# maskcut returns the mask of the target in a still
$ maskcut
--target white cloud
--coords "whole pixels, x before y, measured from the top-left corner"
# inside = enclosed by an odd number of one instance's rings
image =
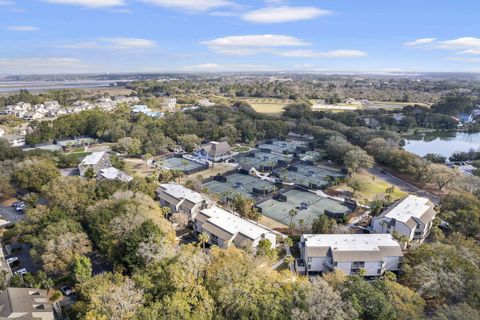
[[[281,6],[279,7],[269,7],[256,10],[248,12],[242,16],[242,19],[249,22],[258,23],[277,23],[297,21],[304,20],[310,20],[320,16],[324,16],[332,13],[329,11],[313,7],[299,7]]]
[[[434,38],[419,38],[421,39],[416,39],[416,40],[404,43],[405,46],[421,46],[431,44],[433,43],[438,39]]]
[[[452,50],[457,50],[457,54],[469,54],[476,55],[480,54],[480,38],[472,37],[461,37],[459,38],[442,41],[437,41],[437,38],[432,38],[418,39],[414,41],[405,43],[405,45],[418,47],[431,49]]]
[[[222,54],[233,55],[252,55],[262,53],[266,53],[272,50],[272,48],[307,46],[310,44],[292,36],[282,35],[244,35],[240,36],[229,36],[201,42],[206,45],[212,50]]]
[[[344,58],[359,57],[363,57],[368,56],[368,53],[359,50],[351,49],[338,49],[340,50],[324,51],[326,52],[311,50],[293,50],[289,51],[277,52],[277,54],[282,56],[289,57],[314,58],[319,58],[323,57],[328,58]]]
[[[26,74],[49,73],[69,73],[84,72],[89,67],[78,59],[68,58],[53,58],[22,58],[0,59],[0,66],[2,73],[13,74]]]
[[[0,6],[13,6],[16,4],[12,1],[6,0],[0,0]]]
[[[204,12],[224,7],[229,7],[236,6],[236,4],[230,1],[226,0],[141,0],[144,2],[159,6],[164,7],[182,10],[194,12]]]
[[[456,61],[471,63],[478,63],[480,62],[480,58],[476,58],[460,57],[450,57],[445,60]]]
[[[8,26],[4,29],[11,31],[27,31],[25,32],[32,31],[38,31],[39,29],[39,28],[32,26],[21,25],[18,25],[14,26]]]
[[[57,4],[76,5],[91,8],[101,8],[110,7],[121,6],[125,5],[125,1],[123,0],[45,0],[45,1],[53,4]]]
[[[136,50],[149,49],[154,48],[157,44],[155,41],[146,39],[116,37],[118,38],[100,38],[95,41],[85,42],[81,42],[70,44],[61,45],[65,48],[76,49],[103,49],[126,50]]]
[[[205,63],[207,64],[202,64],[190,66],[185,66],[181,69],[191,71],[208,72],[215,72],[236,71],[273,71],[277,68],[270,66],[266,65],[252,64],[227,64]]]

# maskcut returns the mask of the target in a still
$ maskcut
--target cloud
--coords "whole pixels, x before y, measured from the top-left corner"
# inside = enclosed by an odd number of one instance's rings
[[[311,50],[293,50],[289,51],[277,52],[277,54],[282,56],[289,57],[312,58],[319,58],[323,57],[328,58],[344,58],[359,57],[363,57],[368,56],[368,53],[359,50],[351,49],[338,49],[340,50],[324,51],[326,52]]]
[[[114,38],[100,38],[95,41],[85,42],[80,42],[71,44],[67,44],[60,46],[64,48],[75,49],[103,49],[126,50],[135,50],[150,49],[156,47],[157,43],[152,40],[136,38],[131,38],[118,37]]]
[[[405,45],[431,49],[444,50],[456,50],[458,54],[463,54],[480,55],[480,38],[472,37],[461,37],[455,39],[439,41],[435,38],[418,39],[414,41],[405,43]]]
[[[207,45],[210,49],[224,54],[239,55],[246,55],[258,53],[265,50],[273,48],[285,47],[307,46],[311,44],[291,36],[283,35],[253,35],[231,36],[224,37],[202,42],[202,44]]]
[[[38,31],[39,29],[39,28],[32,26],[20,25],[16,25],[18,26],[9,26],[5,27],[6,30],[13,31],[29,32],[30,31]]]
[[[0,6],[15,6],[15,2],[7,0],[0,0]]]
[[[43,0],[49,3],[56,4],[76,5],[85,7],[90,8],[101,8],[110,7],[121,6],[125,5],[125,0]]]
[[[421,39],[416,39],[416,40],[404,43],[405,46],[421,46],[431,44],[433,43],[438,39],[434,38],[419,38]]]
[[[456,61],[471,63],[478,63],[480,62],[480,58],[476,58],[462,57],[449,57],[445,60]]]
[[[144,2],[163,7],[187,11],[192,12],[206,12],[211,10],[220,8],[225,7],[233,7],[238,5],[230,1],[226,0],[141,0]]]
[[[49,73],[70,73],[83,72],[89,67],[78,59],[68,58],[53,58],[14,58],[0,59],[0,67],[3,73],[16,74],[26,74]]]
[[[202,64],[182,67],[182,69],[190,71],[209,72],[215,72],[236,71],[273,71],[277,68],[270,66],[266,65],[254,64],[227,64],[205,63],[207,64]]]
[[[248,12],[242,16],[242,19],[249,22],[258,23],[279,23],[297,21],[306,20],[310,20],[318,17],[328,15],[332,13],[329,11],[313,7],[299,7],[281,6],[279,7],[269,7],[256,10]]]

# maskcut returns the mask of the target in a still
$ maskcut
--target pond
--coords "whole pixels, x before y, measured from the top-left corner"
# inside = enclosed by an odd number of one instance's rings
[[[480,149],[480,133],[457,132],[453,131],[454,132],[440,132],[422,133],[414,136],[410,136],[405,139],[406,143],[403,149],[416,154],[422,157],[429,153],[440,154],[448,158],[451,155],[456,152],[467,152],[471,149],[478,150]]]

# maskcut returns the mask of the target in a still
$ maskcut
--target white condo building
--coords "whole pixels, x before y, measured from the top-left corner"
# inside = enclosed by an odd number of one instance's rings
[[[337,270],[341,270],[348,275],[358,274],[361,269],[365,270],[365,276],[374,277],[380,276],[386,271],[398,271],[402,260],[403,254],[400,244],[389,234],[307,234],[302,236],[299,244],[301,255],[303,261],[297,261],[296,266],[298,272],[308,274],[315,274]]]

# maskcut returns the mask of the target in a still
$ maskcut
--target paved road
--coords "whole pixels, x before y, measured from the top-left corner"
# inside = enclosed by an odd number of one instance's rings
[[[376,167],[369,169],[370,173],[381,178],[386,181],[386,182],[395,186],[406,192],[418,195],[419,196],[425,197],[431,200],[434,204],[438,204],[440,201],[439,197],[427,191],[421,189],[393,175],[387,172],[382,173],[380,168]]]
[[[25,218],[25,214],[16,212],[15,208],[2,205],[0,205],[0,213],[1,219],[8,221],[12,223],[15,223]]]

